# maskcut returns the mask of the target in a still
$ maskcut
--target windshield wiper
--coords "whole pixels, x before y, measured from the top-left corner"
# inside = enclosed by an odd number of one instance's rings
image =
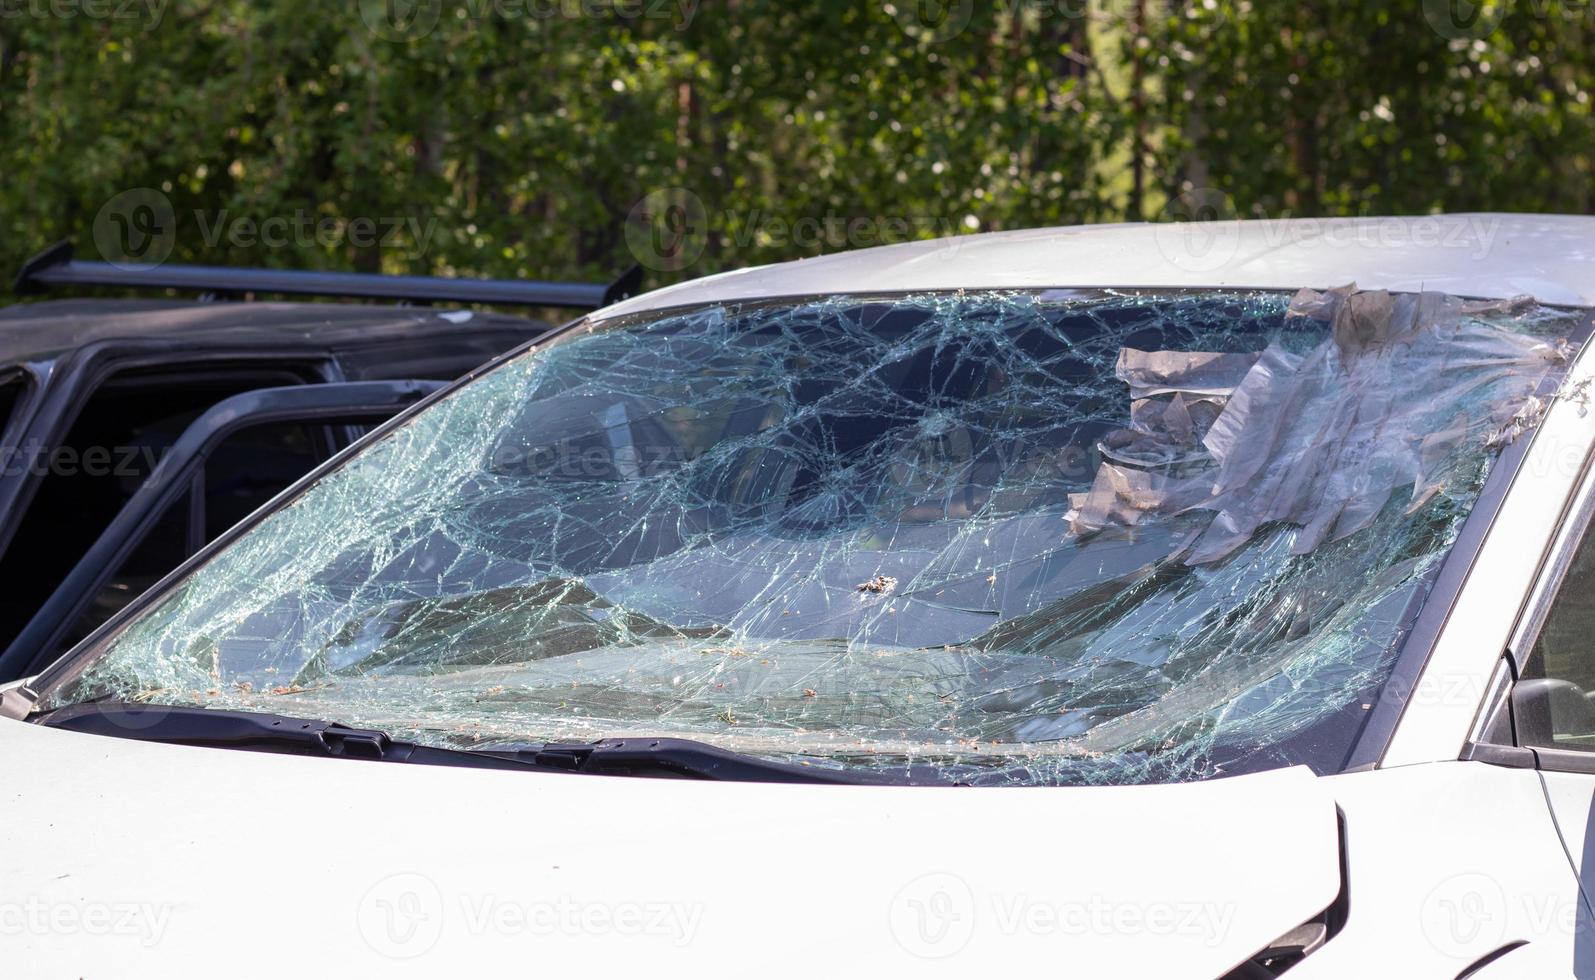
[[[746,782],[787,782],[882,785],[926,784],[949,785],[949,780],[928,767],[903,767],[867,772],[780,762],[750,756],[687,738],[607,738],[589,743],[552,743],[509,750],[475,750],[471,753],[532,763],[541,768],[596,775],[673,777]]]
[[[380,730],[357,728],[336,723],[257,712],[113,701],[97,701],[61,707],[38,717],[36,723],[52,728],[145,741],[301,755],[502,769],[529,769],[529,763],[461,750],[435,748],[392,738]]]
[[[71,731],[165,743],[388,762],[597,775],[690,778],[727,781],[859,784],[947,783],[928,772],[905,767],[901,772],[862,773],[762,760],[691,740],[670,738],[605,739],[590,743],[551,743],[484,750],[448,749],[393,738],[383,731],[269,713],[115,701],[97,701],[58,708],[36,718],[37,724]]]

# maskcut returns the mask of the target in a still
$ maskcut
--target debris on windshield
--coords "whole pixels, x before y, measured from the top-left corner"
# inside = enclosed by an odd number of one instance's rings
[[[1579,418],[1587,417],[1591,398],[1590,385],[1595,381],[1595,377],[1587,375],[1575,381],[1569,380],[1557,394],[1557,398],[1565,400],[1577,406]]]
[[[1130,386],[1130,426],[1104,439],[1104,462],[1089,493],[1075,496],[1071,525],[1078,534],[1138,524],[1148,516],[1211,512],[1211,523],[1179,549],[1185,561],[1196,564],[1224,559],[1269,524],[1284,521],[1302,527],[1292,551],[1302,555],[1370,526],[1397,487],[1410,487],[1411,503],[1433,494],[1448,451],[1466,437],[1466,423],[1438,429],[1436,406],[1452,405],[1457,392],[1492,386],[1491,400],[1477,406],[1494,426],[1484,445],[1496,449],[1537,425],[1545,404],[1532,394],[1551,367],[1566,360],[1564,344],[1548,344],[1480,322],[1479,314],[1523,308],[1519,302],[1483,305],[1436,293],[1395,295],[1346,287],[1324,293],[1304,289],[1291,300],[1291,313],[1330,323],[1329,337],[1303,356],[1272,344],[1257,357],[1181,351],[1122,351],[1116,375]],[[1199,398],[1206,411],[1194,415],[1186,398]]]
[[[897,579],[881,575],[875,575],[874,577],[856,587],[857,591],[864,593],[882,594],[892,592],[897,587]]]
[[[1264,765],[1339,766],[1495,464],[1492,442],[1532,427],[1586,326],[1578,315],[1529,303],[1472,303],[1437,294],[1390,294],[1342,289],[1320,292],[974,293],[714,305],[589,324],[491,370],[398,427],[266,517],[90,651],[44,699],[59,704],[144,690],[154,699],[329,718],[433,745],[487,747],[645,735],[700,738],[745,753],[833,767],[929,766],[971,783],[1120,783],[1199,778]]]
[[[1529,396],[1514,414],[1487,436],[1485,444],[1488,448],[1499,449],[1510,444],[1522,435],[1538,426],[1548,406],[1545,401],[1535,396]]]

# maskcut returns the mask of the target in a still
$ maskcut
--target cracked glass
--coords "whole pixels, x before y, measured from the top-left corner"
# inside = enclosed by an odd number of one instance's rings
[[[924,772],[976,784],[1079,784],[1185,780],[1296,763],[1330,771],[1340,764],[1503,445],[1532,428],[1572,351],[1575,315],[1529,303],[1472,303],[1443,295],[1360,292],[1349,288],[1321,293],[1064,291],[827,298],[700,307],[577,326],[495,367],[366,445],[52,671],[44,707],[103,698],[252,710],[341,721],[440,746],[492,748],[639,735],[688,737],[780,761],[841,769]]]

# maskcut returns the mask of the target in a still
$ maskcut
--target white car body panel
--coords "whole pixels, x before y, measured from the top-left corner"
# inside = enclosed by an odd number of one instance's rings
[[[140,743],[5,723],[0,731],[0,823],[7,842],[64,842],[3,850],[0,943],[9,976],[169,977],[206,975],[499,976],[525,971],[718,975],[757,968],[770,975],[1001,975],[1052,963],[1080,976],[1213,977],[1332,902],[1340,886],[1335,806],[1344,811],[1354,899],[1345,931],[1291,972],[1303,978],[1347,976],[1377,963],[1380,976],[1449,976],[1507,942],[1529,943],[1500,963],[1536,964],[1536,977],[1572,976],[1578,889],[1547,812],[1536,772],[1451,762],[1319,779],[1298,768],[1185,786],[1002,790],[781,786],[537,775],[301,758]],[[35,929],[21,895],[50,918]],[[572,902],[569,930],[553,907]],[[1110,928],[1080,931],[1098,913]]]
[[[1488,214],[1458,214],[1400,218],[1312,219],[1116,225],[1028,230],[913,242],[719,274],[661,289],[614,305],[595,315],[602,318],[713,301],[846,293],[883,293],[945,289],[1042,289],[1055,287],[1324,288],[1355,282],[1363,288],[1402,291],[1434,290],[1475,297],[1504,298],[1527,294],[1550,304],[1595,305],[1595,217]]]
[[[0,920],[0,959],[7,977],[342,976],[733,976],[755,969],[761,974],[818,976],[1025,975],[1044,963],[1078,976],[1216,976],[1328,905],[1340,889],[1336,815],[1326,784],[1300,768],[1211,783],[1071,790],[761,785],[512,773],[295,757],[151,744],[0,722],[0,908],[25,896],[54,910],[147,907],[150,930],[94,936],[81,929],[27,929]],[[581,904],[585,916],[642,914],[636,935],[597,925],[563,931],[513,918],[564,899]],[[1099,904],[1113,929],[1083,929]]]
[[[1502,957],[1491,976],[1530,976],[1546,980],[1590,975],[1591,961],[1574,974],[1583,908],[1578,887],[1545,806],[1538,772],[1475,763],[1449,762],[1323,778],[1345,814],[1351,902],[1345,930],[1286,974],[1292,980],[1362,976],[1452,978],[1487,954],[1515,941],[1527,944]]]
[[[1215,977],[1327,908],[1342,889],[1337,808],[1345,823],[1350,912],[1345,929],[1290,972],[1289,977],[1401,976],[1450,978],[1510,942],[1523,944],[1473,974],[1479,980],[1595,974],[1587,907],[1546,797],[1581,852],[1595,779],[1457,761],[1497,662],[1517,623],[1595,438],[1595,411],[1559,398],[1537,434],[1378,770],[1321,778],[1297,768],[1177,786],[1003,789],[736,784],[513,773],[295,757],[142,743],[0,721],[0,976],[18,977],[662,975],[1031,976]],[[643,295],[595,314],[602,318],[719,300],[960,288],[1221,287],[1287,289],[1345,284],[1595,306],[1595,217],[1456,215],[1418,218],[1056,229],[921,242],[715,276]],[[1584,352],[1571,377],[1595,373],[1595,354]]]
[[[1591,893],[1595,891],[1595,837],[1595,774],[1545,771],[1540,773],[1547,802],[1571,863],[1583,889],[1585,918],[1580,921],[1581,958],[1584,971],[1581,976],[1595,975],[1595,912],[1591,912]]]

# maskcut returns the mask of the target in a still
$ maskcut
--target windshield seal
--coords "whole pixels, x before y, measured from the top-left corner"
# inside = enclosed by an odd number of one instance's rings
[[[1377,693],[1377,706],[1364,716],[1362,727],[1347,757],[1331,771],[1355,767],[1363,760],[1378,760],[1392,733],[1410,687],[1430,653],[1480,543],[1497,515],[1500,504],[1521,466],[1531,439],[1523,436],[1510,444],[1496,459],[1477,500],[1462,523],[1459,536],[1443,560],[1438,577],[1422,604],[1420,618],[1401,641],[1393,670]],[[39,676],[34,688],[44,692],[66,683],[91,660],[104,643],[219,553],[314,485],[440,399],[536,349],[553,343],[599,321],[606,327],[649,321],[680,312],[681,308],[640,312],[601,321],[586,316],[502,355],[376,429],[353,446],[314,471],[180,567]],[[1220,289],[1159,290],[1067,289],[1074,297],[1208,296]],[[724,305],[744,311],[768,304],[803,302],[784,297],[765,301],[742,301]],[[1586,310],[1581,312],[1580,329],[1572,339],[1581,344],[1589,338],[1592,321]],[[1289,295],[1279,290],[1221,290],[1226,293]],[[896,297],[872,294],[845,298],[862,303]],[[1259,759],[1257,768],[1274,768],[1278,764]],[[1544,384],[1554,391],[1556,379],[1548,378]],[[703,304],[689,311],[722,304]],[[1247,771],[1243,766],[1228,772]]]

